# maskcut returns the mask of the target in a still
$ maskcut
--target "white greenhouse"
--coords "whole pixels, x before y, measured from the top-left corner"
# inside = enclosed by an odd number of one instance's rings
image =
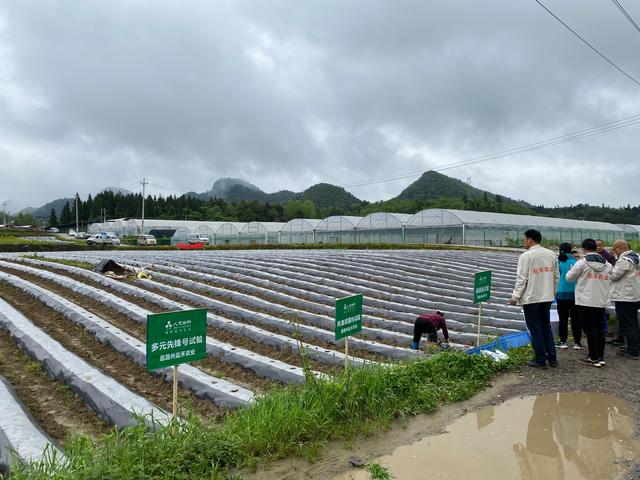
[[[343,244],[356,242],[356,226],[364,217],[348,216],[330,216],[319,222],[316,228],[315,242],[325,244]]]
[[[617,224],[621,229],[624,233],[624,239],[627,240],[636,240],[634,241],[640,240],[640,226],[636,225],[624,224]]]
[[[529,229],[535,229],[541,232],[544,243],[554,243],[567,242],[578,245],[585,238],[601,238],[607,243],[612,243],[615,239],[623,237],[624,233],[621,228],[610,223],[546,217],[538,216],[442,209],[427,209],[414,214],[406,223],[405,243],[426,243],[495,246],[518,246],[522,244],[522,234]]]
[[[405,225],[412,215],[410,214],[376,212],[368,215],[359,222],[356,227],[356,243],[405,243]]]
[[[280,243],[280,230],[284,227],[285,223],[279,222],[260,222],[254,221],[244,225],[240,231],[239,240],[241,244],[276,244]]]
[[[247,222],[158,220],[146,219],[144,223],[144,233],[153,235],[175,244],[188,241],[189,234],[198,233],[208,237],[211,245],[238,244],[348,244],[352,243],[369,244],[385,243],[394,244],[424,244],[428,243],[485,246],[521,246],[523,232],[532,228],[541,231],[545,244],[568,242],[577,245],[585,238],[603,239],[608,245],[618,238],[630,240],[640,240],[640,225],[615,225],[610,223],[523,215],[443,209],[427,209],[412,215],[407,214],[379,212],[370,214],[365,217],[345,216],[332,216],[322,219],[294,219],[287,222]],[[134,236],[143,232],[141,219],[115,219],[102,223],[93,223],[89,228],[90,234],[102,231],[112,232],[120,236]]]
[[[321,221],[320,219],[293,219],[286,223],[282,228],[280,232],[280,243],[287,244],[311,244],[315,243],[315,233],[317,228]]]

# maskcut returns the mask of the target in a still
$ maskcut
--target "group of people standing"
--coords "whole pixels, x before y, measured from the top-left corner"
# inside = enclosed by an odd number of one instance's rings
[[[618,325],[618,337],[612,342],[627,345],[619,354],[636,360],[640,355],[640,333],[637,316],[640,305],[640,257],[624,239],[613,243],[612,254],[606,250],[601,240],[585,239],[582,243],[582,258],[576,259],[571,244],[565,243],[560,245],[558,258],[552,251],[541,246],[542,236],[538,230],[528,230],[524,235],[526,251],[519,257],[516,284],[509,304],[522,305],[527,326],[531,335],[535,358],[528,364],[533,368],[557,367],[556,346],[550,323],[550,306],[556,299],[559,321],[559,348],[567,348],[569,319],[574,341],[574,349],[582,349],[582,331],[587,335],[588,356],[583,362],[599,368],[606,365],[604,357],[607,322],[606,307],[614,301]]]

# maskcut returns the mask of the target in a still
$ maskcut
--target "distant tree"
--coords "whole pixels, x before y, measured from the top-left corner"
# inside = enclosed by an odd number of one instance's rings
[[[19,213],[15,218],[15,225],[25,226],[32,225],[36,225],[39,223],[36,219],[32,214],[28,213]]]
[[[66,202],[62,210],[59,221],[59,224],[64,225],[71,223],[71,210],[69,204],[69,202]]]
[[[57,226],[58,222],[55,209],[51,209],[50,216],[48,222],[47,222],[49,227]]]

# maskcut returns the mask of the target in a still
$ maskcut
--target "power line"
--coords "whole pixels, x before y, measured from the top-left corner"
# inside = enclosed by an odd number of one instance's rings
[[[572,132],[559,136],[540,141],[517,147],[510,148],[505,150],[453,163],[432,169],[435,171],[442,171],[483,162],[512,155],[525,153],[572,141],[597,135],[622,128],[640,124],[640,114],[636,114],[631,116],[592,127]],[[427,170],[420,170],[396,175],[394,176],[368,180],[344,185],[340,185],[344,188],[351,188],[363,186],[414,177],[422,174]]]
[[[638,32],[640,32],[640,28],[638,25],[618,0],[612,0],[612,1],[616,7],[620,10],[625,17],[632,25]]]
[[[586,40],[555,14],[541,2],[539,0],[535,0],[538,4],[559,22],[572,33],[603,59],[612,66],[640,87],[640,81],[637,80],[612,61],[595,47]]]

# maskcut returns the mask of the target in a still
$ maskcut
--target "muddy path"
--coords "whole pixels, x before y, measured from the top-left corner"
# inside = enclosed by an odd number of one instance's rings
[[[16,343],[7,331],[0,329],[0,374],[12,385],[18,396],[40,427],[55,440],[63,444],[74,434],[84,434],[95,438],[107,432],[110,428],[108,424],[100,419],[64,384],[53,379],[41,368],[41,364],[31,359]]]
[[[339,475],[357,471],[347,463],[350,457],[357,457],[366,463],[381,456],[390,454],[398,447],[411,444],[423,438],[443,433],[449,425],[469,412],[476,412],[488,406],[497,406],[511,399],[555,393],[590,392],[606,394],[627,402],[635,412],[636,438],[640,430],[640,361],[616,357],[617,348],[607,346],[605,356],[608,366],[598,369],[580,362],[586,355],[585,350],[558,350],[559,368],[543,370],[524,367],[518,372],[505,374],[497,378],[490,387],[468,401],[442,406],[435,414],[417,416],[397,421],[389,430],[366,437],[359,437],[347,442],[335,442],[328,444],[318,459],[312,464],[301,458],[296,458],[260,465],[256,472],[242,472],[248,480],[265,480],[276,478],[284,480],[307,479],[331,479]],[[624,479],[640,479],[640,461],[632,470]]]
[[[143,367],[98,341],[82,327],[69,321],[64,317],[31,296],[12,286],[0,282],[0,297],[19,311],[40,328],[70,351],[74,353],[130,389],[167,411],[171,411],[172,405],[171,385],[158,376],[153,375]],[[191,405],[198,414],[208,417],[220,417],[227,411],[216,406],[210,401],[197,398],[192,392],[179,388],[180,405]]]

